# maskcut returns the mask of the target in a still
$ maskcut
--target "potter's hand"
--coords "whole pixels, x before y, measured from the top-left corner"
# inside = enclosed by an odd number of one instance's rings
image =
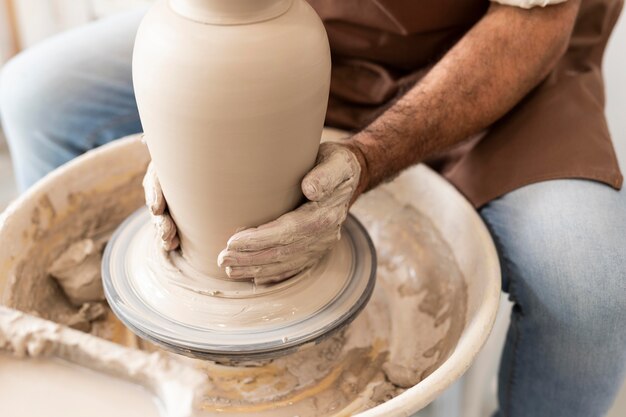
[[[346,144],[328,142],[321,145],[318,153],[317,164],[304,178],[301,185],[302,191],[309,201],[293,211],[285,214],[276,220],[256,228],[248,229],[237,233],[228,241],[227,246],[218,256],[218,264],[225,269],[230,278],[237,279],[254,278],[257,284],[281,281],[294,275],[313,265],[317,261],[339,240],[341,227],[347,215],[350,204],[357,198],[361,174],[361,166],[352,147]]]
[[[150,163],[143,181],[146,204],[150,212],[163,248],[164,250],[169,251],[176,249],[179,245],[179,239],[177,235],[176,225],[167,211],[167,205],[158,179],[152,163]]]

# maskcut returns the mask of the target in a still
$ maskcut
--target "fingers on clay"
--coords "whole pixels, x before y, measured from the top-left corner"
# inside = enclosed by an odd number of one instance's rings
[[[302,238],[299,233],[300,227],[298,226],[310,221],[310,213],[306,213],[297,210],[288,213],[271,222],[255,228],[247,229],[232,236],[227,243],[227,249],[237,251],[257,251],[274,247],[289,244]]]
[[[174,236],[173,238],[167,241],[162,241],[162,246],[165,251],[169,252],[177,249],[180,245],[180,241],[178,237],[179,236]]]
[[[254,252],[277,247],[289,245],[308,238],[312,241],[317,240],[329,229],[334,229],[344,214],[345,208],[340,207],[324,207],[312,202],[303,205],[297,209],[282,216],[278,219],[257,228],[247,229],[232,236],[227,243],[227,249],[231,251]]]
[[[312,258],[317,257],[319,253],[325,252],[330,245],[337,240],[336,229],[330,229],[321,236],[310,237],[293,243],[288,245],[274,247],[253,252],[234,251],[227,249],[221,252],[218,258],[218,266],[223,267],[229,266],[234,267],[257,266],[272,264],[280,262],[286,262],[295,257],[307,256]]]
[[[166,206],[165,198],[164,198],[161,186],[152,163],[150,163],[143,181],[146,204],[153,215],[161,215],[165,212]]]
[[[261,266],[239,267],[229,267],[225,269],[231,279],[254,279],[256,284],[264,284],[281,281],[291,277],[301,272],[315,263],[316,259],[311,259],[307,257],[301,257],[290,262],[276,263]]]
[[[161,239],[164,250],[169,251],[176,249],[180,243],[179,239],[177,235],[177,229],[175,224],[172,218],[167,214],[162,214],[154,218],[158,234]]]

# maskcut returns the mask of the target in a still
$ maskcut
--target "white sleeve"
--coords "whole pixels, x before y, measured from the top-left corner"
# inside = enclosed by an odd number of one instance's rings
[[[490,1],[505,5],[513,6],[528,9],[539,6],[544,7],[556,4],[563,3],[568,0],[490,0]]]

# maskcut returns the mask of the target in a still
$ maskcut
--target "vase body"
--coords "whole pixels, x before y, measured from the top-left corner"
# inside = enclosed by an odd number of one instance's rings
[[[171,214],[178,227],[183,256],[199,271],[213,276],[226,277],[217,265],[217,257],[235,231],[266,223],[295,208],[302,200],[300,185],[302,178],[314,165],[324,122],[330,82],[330,52],[324,27],[314,10],[303,0],[160,0],[148,13],[138,29],[133,58],[133,82],[145,138]]]

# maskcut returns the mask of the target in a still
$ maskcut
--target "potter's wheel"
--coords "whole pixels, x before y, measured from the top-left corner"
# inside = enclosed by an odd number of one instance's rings
[[[349,216],[343,227],[341,239],[329,254],[312,268],[286,281],[271,285],[257,285],[250,281],[235,281],[205,276],[194,270],[178,252],[167,254],[159,248],[149,213],[141,208],[120,225],[106,248],[103,261],[103,278],[106,297],[112,309],[125,324],[141,337],[182,354],[220,361],[243,361],[269,359],[294,351],[306,344],[317,342],[350,323],[366,304],[374,288],[376,259],[373,245],[363,226],[353,217]]]
[[[94,322],[88,339],[70,339],[71,349],[57,349],[49,344],[42,354],[61,357],[73,364],[135,381],[160,397],[173,411],[182,411],[186,393],[179,389],[180,366],[199,367],[211,379],[198,391],[199,405],[195,412],[167,414],[245,417],[253,415],[261,417],[366,416],[412,415],[431,401],[465,372],[490,332],[500,298],[500,276],[496,251],[487,231],[476,212],[451,185],[422,165],[410,169],[391,182],[363,195],[351,210],[366,227],[376,247],[378,262],[376,287],[366,307],[344,332],[338,332],[311,349],[302,349],[259,367],[223,366],[207,361],[190,361],[177,355],[151,355],[152,347],[130,335],[111,313],[104,322]],[[115,229],[128,216],[145,203],[141,184],[150,155],[137,137],[114,142],[68,163],[23,194],[0,218],[0,288],[0,296],[9,307],[42,316],[51,330],[45,334],[62,341],[67,330],[67,300],[46,270],[64,249],[77,241]],[[385,363],[400,364],[429,377],[390,400],[384,387],[394,388],[381,369]],[[145,374],[156,364],[167,365],[168,372],[155,375],[156,381]],[[68,410],[51,407],[48,416],[68,416]],[[117,346],[108,341],[131,348],[119,355],[109,353]],[[21,341],[33,341],[18,327]],[[107,353],[93,358],[98,348]],[[145,366],[136,366],[136,358],[142,359]],[[42,370],[40,378],[52,378]],[[0,409],[6,406],[0,395]],[[79,356],[66,356],[78,350]],[[378,401],[368,400],[376,393]]]

